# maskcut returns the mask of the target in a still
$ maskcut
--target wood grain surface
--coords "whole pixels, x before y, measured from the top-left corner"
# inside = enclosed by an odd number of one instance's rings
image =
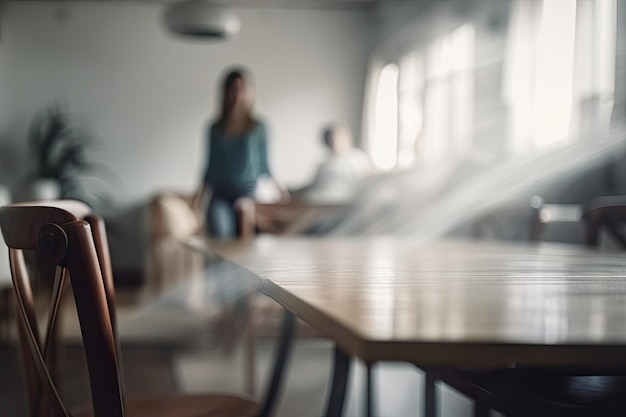
[[[534,245],[468,241],[418,242],[407,239],[389,238],[339,239],[262,238],[249,242],[209,245],[218,255],[258,276],[261,290],[300,318],[338,343],[346,350],[367,362],[399,360],[424,365],[508,366],[513,363],[532,365],[626,365],[626,257],[623,253],[594,251],[577,246],[550,244]]]

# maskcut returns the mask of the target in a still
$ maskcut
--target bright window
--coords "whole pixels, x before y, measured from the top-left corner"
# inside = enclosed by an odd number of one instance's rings
[[[474,55],[475,33],[474,26],[467,24],[458,28],[450,34],[430,43],[425,51],[416,50],[405,55],[398,64],[392,63],[383,67],[379,76],[375,98],[373,131],[370,152],[374,164],[380,169],[385,170],[408,167],[416,161],[436,161],[449,156],[461,155],[471,150],[474,112],[474,76],[475,60]]]
[[[379,77],[378,86],[375,98],[375,116],[373,142],[370,151],[372,161],[376,167],[382,170],[388,170],[394,168],[397,162],[398,140],[398,90],[399,68],[397,64],[388,64],[382,70]]]
[[[422,54],[414,52],[407,55],[400,61],[399,66],[400,73],[399,82],[399,120],[398,143],[398,157],[397,166],[401,168],[409,166],[414,163],[417,151],[420,144],[420,138],[423,127],[424,62]]]
[[[559,0],[520,0],[512,4],[509,29],[503,93],[510,111],[510,148],[512,153],[528,152],[556,145],[562,146],[590,132],[596,138],[598,132],[607,131],[610,124],[613,102],[615,71],[616,24],[616,0],[563,1]]]
[[[436,161],[446,157],[462,155],[470,149],[472,136],[474,111],[474,71],[475,61],[474,54],[475,34],[474,25],[467,24],[460,27],[449,35],[436,40],[429,45],[426,56],[426,72],[423,146],[418,150],[420,159],[428,161]]]
[[[574,47],[576,24],[576,1],[544,0],[538,36],[536,70],[535,103],[533,107],[531,134],[536,146],[544,146],[564,139],[568,134],[571,115],[573,96],[573,81]]]

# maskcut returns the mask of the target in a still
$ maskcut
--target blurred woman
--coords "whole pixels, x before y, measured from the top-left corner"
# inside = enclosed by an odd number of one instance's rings
[[[250,218],[258,179],[264,175],[268,176],[281,191],[283,198],[287,197],[286,189],[279,185],[271,175],[267,158],[267,131],[264,123],[255,118],[252,112],[252,96],[248,77],[242,69],[235,69],[228,73],[223,81],[221,112],[211,125],[207,136],[208,146],[206,147],[208,154],[204,177],[196,198],[198,203],[207,192],[211,194],[206,216],[208,230],[211,236],[223,239],[236,238],[240,232],[240,223],[238,219],[238,212],[249,211],[245,217]]]

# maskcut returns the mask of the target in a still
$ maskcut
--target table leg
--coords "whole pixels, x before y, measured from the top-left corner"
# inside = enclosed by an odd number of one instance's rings
[[[285,370],[289,361],[290,353],[293,342],[296,325],[296,319],[289,311],[285,310],[285,315],[281,333],[281,337],[274,361],[274,366],[269,384],[265,396],[264,402],[261,410],[257,417],[269,417],[274,413],[277,398],[280,392],[284,378]]]
[[[334,367],[332,379],[332,385],[329,398],[326,409],[325,417],[341,417],[343,409],[349,373],[351,362],[350,357],[337,346],[335,346],[334,355]]]
[[[424,417],[435,417],[437,413],[436,404],[436,378],[433,372],[424,369]]]
[[[366,388],[365,399],[366,413],[366,417],[373,417],[374,413],[374,401],[373,378],[374,376],[372,366],[374,365],[369,363],[366,366]]]
[[[490,408],[486,406],[483,402],[478,399],[474,399],[474,411],[473,413],[474,417],[489,417],[490,413]]]

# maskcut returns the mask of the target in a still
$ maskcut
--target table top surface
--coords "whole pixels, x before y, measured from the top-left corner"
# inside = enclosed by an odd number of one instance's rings
[[[540,245],[469,241],[417,242],[407,239],[387,238],[339,239],[264,238],[249,242],[212,246],[220,256],[259,276],[262,291],[302,319],[334,340],[346,350],[366,361],[401,360],[422,364],[471,365],[499,366],[515,362],[533,365],[626,365],[626,257],[623,253],[597,251],[571,245],[544,244]]]

